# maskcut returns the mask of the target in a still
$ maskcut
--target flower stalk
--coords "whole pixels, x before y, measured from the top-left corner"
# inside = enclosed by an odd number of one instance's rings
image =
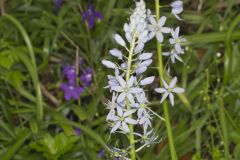
[[[165,117],[165,122],[167,130],[168,137],[170,149],[171,155],[172,160],[177,160],[177,158],[174,143],[171,128],[170,118],[168,106],[166,102],[166,100],[163,104],[163,108]],[[162,79],[164,76],[163,67],[162,52],[162,48],[161,44],[157,41],[157,46],[158,64],[159,65],[158,68],[159,75]],[[159,0],[155,0],[155,5],[156,19],[158,20],[160,17],[160,7]],[[160,82],[160,86],[163,86],[163,84],[161,80]]]
[[[136,37],[134,33],[130,46],[130,47],[128,59],[127,66],[126,75],[125,79],[126,77],[126,82],[128,82],[130,77],[131,69],[132,60],[133,56],[133,52],[135,47],[135,43]],[[134,126],[131,124],[129,124],[129,130],[130,128],[129,137],[129,142],[131,147],[130,152],[131,160],[135,160],[136,158],[135,146],[134,133],[133,135],[134,131]],[[130,110],[131,110],[131,107],[129,102],[127,99],[127,109]],[[131,118],[132,118],[131,114],[130,117]]]

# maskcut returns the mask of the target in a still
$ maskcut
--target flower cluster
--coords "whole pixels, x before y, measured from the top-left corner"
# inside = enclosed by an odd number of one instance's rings
[[[143,79],[143,73],[147,70],[148,66],[152,63],[152,53],[144,52],[145,43],[149,41],[149,34],[146,11],[145,2],[142,0],[140,2],[136,2],[136,8],[130,18],[130,22],[124,24],[125,37],[127,41],[124,40],[119,34],[115,34],[114,38],[117,44],[118,44],[129,53],[125,56],[120,49],[115,48],[109,51],[109,54],[117,58],[117,62],[114,62],[106,60],[102,60],[102,64],[107,67],[114,70],[114,75],[108,75],[108,85],[105,87],[108,88],[112,94],[112,99],[107,105],[109,112],[106,119],[109,123],[111,129],[110,133],[116,133],[131,134],[130,125],[141,126],[142,130],[142,133],[131,133],[136,136],[140,136],[142,139],[141,143],[145,146],[156,142],[158,139],[155,133],[152,129],[152,125],[151,122],[152,118],[152,114],[148,107],[149,102],[147,100],[144,88],[145,86],[150,84],[154,81],[155,77],[151,76]],[[127,44],[128,41],[129,47]]]
[[[77,100],[78,99],[79,99],[80,94],[84,92],[85,88],[89,86],[92,80],[92,69],[89,67],[85,70],[82,71],[82,75],[80,77],[81,82],[82,86],[79,86],[77,82],[78,80],[78,75],[76,69],[76,67],[74,66],[66,65],[68,66],[64,66],[62,76],[67,79],[67,83],[62,83],[61,88],[64,92],[64,96],[65,100],[69,100],[72,98]]]
[[[82,14],[83,19],[87,22],[90,29],[92,29],[94,26],[96,20],[100,20],[103,19],[103,15],[99,12],[95,11],[94,6],[92,5],[90,5],[87,10],[83,11],[83,16]]]
[[[151,11],[146,9],[144,0],[140,0],[139,2],[136,2],[136,7],[130,17],[130,22],[124,24],[125,38],[126,40],[118,34],[114,34],[113,38],[114,38],[116,42],[122,49],[115,48],[110,50],[109,54],[115,57],[116,61],[102,60],[102,64],[106,67],[114,71],[114,75],[108,75],[108,85],[104,88],[108,88],[112,94],[112,100],[107,103],[107,107],[109,111],[106,119],[110,127],[110,133],[120,133],[128,135],[134,134],[133,135],[141,139],[139,142],[143,145],[135,151],[139,151],[146,146],[159,142],[158,136],[154,131],[152,127],[151,121],[153,118],[153,114],[159,116],[148,107],[149,103],[146,97],[145,90],[145,86],[153,83],[155,77],[151,76],[143,79],[143,74],[152,62],[152,53],[145,52],[144,47],[146,43],[155,37],[160,44],[165,40],[163,34],[171,34],[172,36],[169,40],[171,48],[171,52],[164,52],[163,56],[170,56],[173,63],[175,63],[175,59],[184,62],[179,55],[184,53],[184,49],[180,45],[185,39],[179,36],[179,26],[174,31],[174,29],[164,26],[167,19],[164,15],[158,20],[156,20],[154,15],[151,15]],[[170,103],[174,106],[174,98],[173,93],[181,93],[185,90],[175,86],[178,78],[174,77],[169,86],[166,82],[163,77],[161,77],[165,88],[156,88],[155,91],[164,94],[161,100],[161,104],[169,95]],[[172,14],[179,19],[178,14],[182,12],[182,2],[177,1],[172,3]],[[121,149],[114,149],[119,150],[118,155],[125,158],[127,150],[121,156]],[[141,132],[131,129],[138,126],[141,130]],[[126,50],[128,54],[124,54],[122,50]],[[130,143],[129,148],[131,148],[133,144]]]

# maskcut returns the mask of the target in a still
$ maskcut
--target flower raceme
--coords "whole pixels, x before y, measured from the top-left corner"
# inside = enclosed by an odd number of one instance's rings
[[[151,15],[151,11],[146,9],[144,0],[140,0],[139,2],[136,2],[136,7],[130,17],[130,22],[124,24],[123,29],[125,33],[124,37],[117,33],[113,35],[114,40],[121,48],[114,48],[109,51],[109,54],[114,57],[114,60],[102,60],[102,64],[113,71],[114,75],[108,75],[108,84],[105,88],[109,89],[112,94],[112,100],[106,104],[109,111],[106,120],[109,124],[111,134],[123,134],[128,135],[130,143],[128,148],[131,150],[135,144],[134,136],[141,137],[142,141],[138,141],[143,145],[135,151],[138,151],[147,146],[159,142],[157,134],[153,130],[151,122],[153,118],[153,115],[158,115],[148,107],[149,103],[146,96],[145,89],[146,86],[154,82],[156,76],[144,77],[143,73],[151,66],[153,53],[145,52],[144,47],[146,43],[155,37],[160,44],[165,41],[164,34],[172,36],[169,40],[172,51],[163,53],[165,56],[169,56],[174,64],[176,59],[182,62],[184,61],[179,55],[183,54],[184,49],[180,46],[184,39],[179,36],[179,28],[174,29],[165,26],[167,19],[164,15],[160,19],[156,20],[154,15]],[[177,78],[175,76],[169,85],[163,80],[164,88],[156,88],[155,91],[164,94],[161,100],[161,104],[169,95],[170,103],[174,106],[174,97],[173,93],[181,93],[185,90],[175,86],[177,82]],[[181,9],[177,8],[176,4],[172,3],[173,14],[179,14]],[[120,154],[121,149],[114,149],[119,151],[118,155]],[[138,127],[138,132],[133,128]],[[123,154],[124,158],[129,154]]]

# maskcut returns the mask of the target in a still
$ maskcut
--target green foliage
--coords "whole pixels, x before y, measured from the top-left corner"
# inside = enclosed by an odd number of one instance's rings
[[[30,145],[30,147],[39,152],[42,152],[47,159],[50,160],[58,160],[60,156],[61,156],[70,151],[74,145],[79,139],[77,136],[68,136],[63,133],[59,133],[56,137],[53,137],[49,134],[44,135],[43,138],[42,138],[36,142],[32,142]]]

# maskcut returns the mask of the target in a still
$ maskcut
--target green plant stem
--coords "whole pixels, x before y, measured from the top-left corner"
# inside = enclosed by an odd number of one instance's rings
[[[125,79],[126,77],[126,81],[127,83],[130,77],[131,69],[131,65],[132,61],[133,53],[134,50],[136,37],[134,33],[133,37],[132,41],[131,41],[129,53],[128,57],[127,68],[126,75]],[[136,158],[135,146],[134,133],[133,135],[134,129],[132,124],[129,124],[130,133],[129,134],[129,142],[131,147],[130,152],[131,160],[135,160]],[[131,108],[129,101],[127,101],[127,109],[130,110]],[[130,117],[131,119],[131,116]]]
[[[171,155],[172,160],[177,160],[176,152],[175,150],[173,138],[171,128],[170,118],[169,114],[169,110],[168,106],[166,102],[163,103],[163,107],[165,118],[165,122],[167,130],[168,137],[170,149]],[[157,46],[158,62],[159,64],[158,69],[160,78],[163,78],[163,67],[162,52],[162,48],[161,44],[157,41]],[[155,0],[155,5],[156,17],[157,21],[160,17],[160,7],[159,0]],[[160,81],[160,86],[163,86],[161,79]]]
[[[224,103],[222,97],[223,96],[219,96],[218,98],[218,102],[220,109],[219,107],[219,112],[220,122],[223,134],[224,150],[225,159],[228,160],[230,160],[229,143],[228,128],[227,129],[226,119],[224,111]],[[219,94],[222,95],[222,94],[223,93]]]

